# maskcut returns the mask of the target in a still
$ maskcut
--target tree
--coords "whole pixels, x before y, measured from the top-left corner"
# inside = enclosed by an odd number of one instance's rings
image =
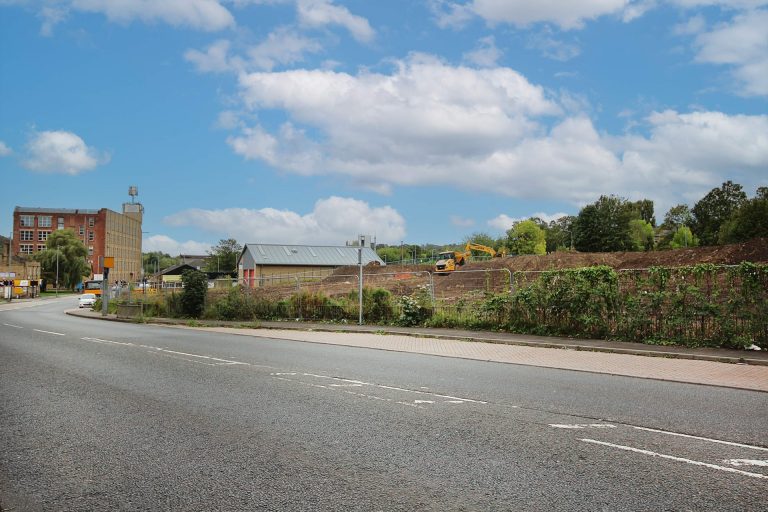
[[[551,221],[545,233],[546,237],[546,252],[553,252],[564,249],[570,249],[572,244],[573,223],[577,217],[571,216],[565,216],[555,220]]]
[[[634,219],[629,222],[629,231],[635,251],[652,251],[654,244],[654,229],[650,222],[640,219]]]
[[[573,235],[575,248],[580,251],[587,252],[604,252],[628,250],[632,250],[634,246],[630,231],[629,221],[638,216],[632,204],[623,199],[616,196],[601,196],[595,203],[586,206],[580,211],[573,224]]]
[[[507,231],[507,245],[513,254],[546,254],[546,240],[544,231],[532,220],[526,220],[516,223],[511,229]]]
[[[59,284],[69,289],[74,289],[76,285],[82,281],[83,277],[90,275],[91,269],[86,260],[88,250],[72,229],[65,229],[51,232],[46,242],[46,249],[37,254],[36,258],[41,264],[42,273],[47,283],[56,283],[56,268],[58,259],[58,270]]]
[[[182,275],[183,290],[180,298],[183,315],[193,318],[199,318],[202,314],[204,310],[208,286],[206,273],[196,270],[187,270]]]
[[[467,243],[473,243],[497,249],[502,245],[500,240],[496,239],[489,234],[484,232],[475,232],[464,238],[463,243],[465,247]]]
[[[757,197],[744,203],[739,209],[735,211],[727,221],[722,224],[718,234],[718,240],[720,244],[736,243],[746,241],[758,237],[768,237],[768,199],[761,199]]]
[[[714,245],[718,243],[720,228],[731,216],[737,210],[746,202],[748,196],[742,191],[742,186],[727,180],[720,188],[713,189],[694,205],[692,211],[694,218],[693,231],[699,238],[703,245]]]
[[[656,221],[654,213],[654,204],[652,200],[647,199],[643,199],[632,203],[629,203],[635,212],[636,216],[640,219],[644,221],[654,227],[656,226]]]
[[[674,231],[683,226],[689,226],[692,224],[693,218],[690,208],[684,204],[678,204],[678,205],[671,207],[665,216],[661,227]]]
[[[209,257],[206,261],[205,268],[207,272],[237,272],[237,262],[243,247],[234,239],[229,239],[221,239],[217,246],[213,247],[208,251]]]
[[[671,249],[677,249],[689,247],[695,247],[699,245],[699,241],[697,237],[693,235],[691,229],[687,226],[680,226],[675,232],[671,240],[670,245]]]
[[[756,191],[755,199],[759,199],[768,200],[768,187],[758,187]]]
[[[142,256],[144,275],[149,275],[179,263],[181,261],[176,257],[172,257],[168,254],[160,251],[151,251],[153,252],[143,253]]]

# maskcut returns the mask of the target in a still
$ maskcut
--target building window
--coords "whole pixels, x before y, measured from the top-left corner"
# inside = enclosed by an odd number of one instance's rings
[[[50,231],[38,231],[38,241],[47,241],[48,238],[50,234]]]
[[[38,252],[43,251],[47,248],[46,247],[45,245],[38,244],[37,246],[37,250]]]
[[[94,250],[93,246],[89,246],[88,248],[89,256],[92,256],[94,251]]]
[[[34,216],[30,215],[21,215],[19,216],[20,222],[20,227],[34,227]]]
[[[91,218],[88,218],[88,223],[89,227],[93,227],[95,219],[93,217],[89,217]]]
[[[59,230],[63,230],[64,228],[64,219],[63,217],[59,217],[58,220],[57,229]]]
[[[52,216],[38,216],[38,227],[51,227]]]
[[[23,241],[32,241],[34,237],[33,238],[33,234],[34,234],[32,230],[21,230],[20,233],[20,240]]]
[[[33,245],[31,244],[21,244],[20,247],[20,253],[23,254],[32,254],[33,250]]]
[[[79,228],[79,235],[82,236],[85,234],[85,227],[82,225],[80,225]]]
[[[94,241],[94,231],[89,231],[88,234],[88,240],[90,241]]]

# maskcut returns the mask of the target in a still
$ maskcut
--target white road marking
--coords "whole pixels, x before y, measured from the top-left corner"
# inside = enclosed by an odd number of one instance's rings
[[[434,404],[435,402],[436,401],[428,400],[414,400],[414,403],[417,404],[425,403],[430,404]]]
[[[768,475],[748,472],[736,469],[698,461],[670,455],[663,454],[647,450],[590,439],[579,439],[584,442],[591,443],[618,449],[665,459],[718,470],[742,475],[760,479],[768,479]]]
[[[106,344],[111,344],[127,346],[135,346],[133,343],[121,342],[96,338],[84,337],[83,336],[82,340]]]
[[[37,332],[55,335],[61,336],[65,336],[67,334],[61,333],[48,331],[36,329],[32,329]]]
[[[595,423],[593,424],[549,424],[550,427],[565,429],[575,429],[598,428],[616,428],[616,426],[611,424]]]
[[[204,359],[226,363],[232,365],[244,365],[251,366],[247,363],[214,357],[210,356],[199,355],[181,352],[160,348],[156,348],[156,350],[172,354],[184,356]]]
[[[661,430],[636,426],[632,428],[640,430],[657,433],[688,438],[693,439],[739,447],[763,451],[768,451],[768,448],[721,440],[685,434]]]
[[[723,461],[723,463],[735,466],[747,466],[768,467],[768,460],[762,460],[740,459],[728,459]]]
[[[6,326],[19,329],[23,329],[23,327],[11,324],[5,323],[2,324],[5,326]]]

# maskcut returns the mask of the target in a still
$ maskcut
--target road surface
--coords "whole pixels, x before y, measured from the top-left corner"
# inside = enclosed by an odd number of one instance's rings
[[[0,307],[0,505],[5,510],[686,510],[765,510],[768,503],[768,453],[764,432],[768,422],[768,393],[506,364],[112,322],[64,316],[63,310],[77,306],[73,297]]]

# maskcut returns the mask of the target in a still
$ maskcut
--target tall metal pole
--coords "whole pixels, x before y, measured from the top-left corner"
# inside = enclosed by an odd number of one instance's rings
[[[58,241],[57,239],[56,250],[56,296],[58,299],[59,287],[59,246]]]
[[[358,250],[359,277],[358,282],[359,280],[359,325],[363,325],[363,275],[362,252],[362,246]]]

